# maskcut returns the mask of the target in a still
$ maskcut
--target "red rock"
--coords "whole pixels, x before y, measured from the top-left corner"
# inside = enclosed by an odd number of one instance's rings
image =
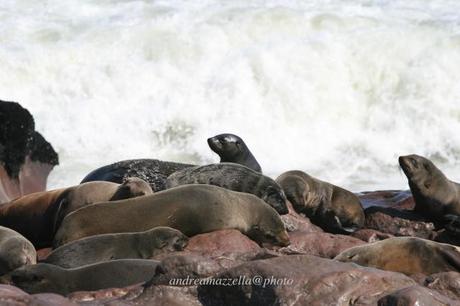
[[[351,236],[359,239],[369,243],[379,241],[393,237],[395,237],[392,235],[387,233],[383,233],[379,231],[371,229],[361,229],[351,234]]]
[[[291,203],[288,200],[287,203],[289,213],[281,216],[281,220],[282,219],[288,232],[298,231],[309,232],[324,232],[321,228],[315,225],[310,221],[308,217],[297,213],[293,208]]]
[[[52,248],[44,248],[37,250],[37,261],[44,261],[52,251]]]
[[[396,290],[410,286],[415,285],[414,281],[403,274],[362,267],[356,265],[308,255],[293,255],[262,260],[258,260],[243,264],[228,270],[212,278],[208,282],[228,279],[235,280],[236,284],[230,286],[222,284],[209,285],[201,284],[198,288],[198,299],[206,306],[217,305],[336,305],[340,301],[340,305],[351,305],[376,304],[378,299]],[[254,283],[260,281],[260,286]],[[268,285],[262,286],[265,281]]]
[[[353,237],[342,235],[322,232],[316,233],[312,233],[297,231],[289,233],[291,244],[287,247],[282,248],[277,251],[283,254],[305,254],[328,258],[333,258],[344,250],[358,245],[365,244],[365,242],[359,239]]]
[[[76,303],[85,303],[92,302],[96,304],[105,304],[113,301],[117,301],[130,300],[139,296],[143,291],[143,283],[134,285],[122,288],[115,288],[105,289],[94,291],[84,291],[74,292],[68,295],[68,298],[72,301]]]
[[[196,286],[174,287],[176,286],[150,286],[152,287],[147,287],[141,295],[132,301],[134,305],[157,306],[155,305],[162,306],[166,305],[171,306],[199,306],[203,305],[198,301],[196,290]]]
[[[411,211],[403,211],[391,208],[372,207],[365,209],[366,218],[365,228],[370,229],[374,229],[379,231],[397,236],[411,236],[428,239],[432,239],[436,236],[435,227],[432,222],[427,222],[420,216]]]
[[[220,230],[208,233],[197,235],[190,238],[185,251],[203,254],[209,257],[213,257],[224,256],[230,254],[236,254],[256,252],[260,251],[261,249],[258,244],[237,230]]]
[[[448,297],[444,296],[437,292],[417,285],[406,288],[401,289],[386,296],[382,298],[378,301],[378,306],[395,306],[393,305],[402,306],[444,306],[448,305],[452,306],[456,305],[460,305],[460,302],[453,300]]]
[[[448,272],[444,272],[435,274],[428,276],[425,280],[424,285],[429,288],[437,291],[444,295],[456,300],[460,300],[460,273],[452,271]]]

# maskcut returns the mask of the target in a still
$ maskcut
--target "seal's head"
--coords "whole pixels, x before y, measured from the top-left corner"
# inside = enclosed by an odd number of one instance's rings
[[[247,148],[244,142],[241,138],[236,135],[232,134],[220,134],[215,136],[208,139],[207,141],[210,148],[217,154],[221,157],[221,162],[229,162],[234,161],[247,153]]]
[[[64,287],[68,280],[66,280],[61,277],[64,270],[60,267],[49,264],[40,263],[40,264],[25,266],[15,270],[8,274],[7,276],[11,283],[13,285],[20,288],[30,294],[49,292],[61,294],[65,294],[67,293]]]
[[[444,180],[445,178],[444,174],[429,160],[426,158],[418,155],[412,154],[413,155],[401,156],[399,158],[399,162],[400,166],[407,177],[410,185],[411,189],[414,188],[422,193],[426,192],[432,188],[436,181],[440,179]]]
[[[288,209],[286,202],[286,197],[281,187],[275,186],[271,186],[271,185],[266,188],[266,189],[263,195],[262,199],[271,206],[280,214],[286,214],[289,212]]]
[[[36,264],[36,253],[34,248],[32,244],[27,241],[24,241],[15,237],[13,237],[3,243],[0,252],[0,275],[5,274],[18,268],[27,265]]]
[[[150,185],[142,179],[134,177],[127,177],[124,181],[118,188],[110,200],[111,201],[137,197],[146,195],[153,194],[153,191]]]
[[[283,222],[280,217],[272,208],[267,205],[266,211],[260,212],[259,218],[259,222],[253,225],[250,229],[247,234],[251,239],[257,242],[262,246],[266,245],[287,246],[290,244],[289,236],[286,230]]]
[[[178,230],[172,228],[166,227],[157,227],[146,232],[155,241],[155,245],[156,249],[160,249],[168,252],[177,251],[181,251],[187,246],[188,242],[188,237]]]

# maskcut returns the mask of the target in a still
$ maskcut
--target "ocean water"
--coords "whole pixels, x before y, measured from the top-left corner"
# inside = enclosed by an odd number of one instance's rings
[[[286,170],[300,169],[320,178],[356,191],[382,189],[407,189],[407,181],[396,163],[399,155],[415,153],[429,157],[454,180],[460,181],[460,0],[332,0],[298,1],[198,0],[194,1],[54,0],[43,1],[1,0],[0,9],[0,99],[17,101],[33,113],[38,131],[42,132],[59,153],[61,163],[51,174],[48,188],[76,185],[91,169],[120,160],[135,158],[156,158],[173,161],[200,163],[218,162],[218,158],[207,146],[206,139],[219,133],[231,132],[242,136],[267,174],[274,177]]]

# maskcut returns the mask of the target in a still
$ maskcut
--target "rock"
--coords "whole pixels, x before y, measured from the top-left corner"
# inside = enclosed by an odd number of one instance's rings
[[[369,243],[379,241],[393,237],[395,237],[392,235],[387,233],[383,233],[379,231],[371,229],[361,229],[351,234],[351,236],[359,239]]]
[[[393,209],[393,208],[370,207],[365,210],[366,217],[365,228],[370,229],[374,229],[384,233],[391,234],[397,236],[411,236],[428,239],[431,239],[436,236],[435,227],[432,222],[426,222],[424,218],[411,211]]]
[[[215,260],[198,255],[185,252],[179,252],[168,256],[162,260],[156,269],[155,276],[147,284],[147,286],[154,285],[171,285],[188,286],[193,285],[193,281],[196,279],[205,278],[216,274],[226,269]],[[177,283],[173,283],[174,279],[179,281]]]
[[[460,273],[452,271],[448,272],[444,272],[431,275],[426,278],[424,282],[424,285],[429,288],[437,291],[444,295],[449,297],[452,299],[460,301]]]
[[[277,251],[283,254],[305,254],[328,258],[333,258],[338,255],[342,251],[355,246],[364,244],[365,242],[359,239],[353,237],[342,235],[322,232],[316,233],[312,233],[298,231],[289,233],[291,244],[287,247],[282,248]]]
[[[337,301],[341,301],[341,305],[354,305],[375,304],[378,299],[396,290],[410,286],[415,285],[414,281],[402,274],[361,267],[354,264],[337,262],[333,260],[307,255],[293,255],[249,262],[228,270],[208,280],[211,284],[201,284],[198,288],[198,298],[205,305],[337,305]],[[231,286],[228,285],[227,280],[235,283]]]
[[[58,158],[57,154],[49,143],[45,140],[41,134],[35,131],[35,124],[32,115],[25,109],[21,107],[18,103],[2,101],[0,100],[0,142],[0,203],[7,202],[22,195],[45,190],[47,178],[54,166],[58,164]]]
[[[288,232],[298,231],[309,232],[324,232],[321,228],[313,224],[306,216],[298,214],[293,208],[291,203],[287,200],[287,205],[289,213],[285,215],[281,215],[281,218],[284,223],[286,228]]]
[[[417,285],[406,288],[401,289],[386,296],[382,298],[378,301],[378,306],[433,306],[460,305],[460,302],[453,300],[448,297],[444,296],[437,292]]]
[[[38,306],[78,306],[66,298],[62,296],[55,294],[49,293],[45,293],[30,295],[18,288],[13,286],[7,285],[0,285],[0,305],[5,306],[31,305]]]
[[[358,194],[357,195],[365,209],[374,206],[389,208],[401,209],[408,210],[413,210],[415,206],[415,202],[413,198],[410,190],[406,190],[402,191],[398,190],[388,190],[384,191],[363,192]]]
[[[190,306],[202,306],[197,297],[196,286],[148,286],[141,295],[132,301],[135,305],[156,306],[156,305],[161,306],[165,305],[172,306],[181,306],[185,305]]]
[[[115,288],[105,289],[94,291],[86,291],[74,292],[68,295],[68,298],[72,301],[76,303],[80,303],[98,305],[106,304],[112,302],[117,302],[117,305],[122,305],[126,302],[138,297],[143,292],[144,288],[141,284],[136,284],[138,285],[134,285],[122,288]]]
[[[261,249],[258,244],[237,230],[219,230],[208,233],[201,234],[191,237],[185,250],[185,251],[198,253],[210,257],[227,256],[231,254],[235,255],[239,254],[259,252]]]

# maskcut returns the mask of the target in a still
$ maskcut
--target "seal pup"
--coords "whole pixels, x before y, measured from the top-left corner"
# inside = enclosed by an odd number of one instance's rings
[[[37,255],[34,247],[31,242],[21,235],[15,231],[5,227],[0,226],[0,275],[5,274],[25,265],[36,264],[36,259]]]
[[[296,211],[300,213],[304,213],[313,223],[330,232],[344,234],[356,231],[364,226],[365,216],[363,209],[358,197],[351,192],[342,188],[317,179],[309,175],[302,171],[294,170],[283,173],[275,180],[283,189],[287,198],[291,203]]]
[[[250,193],[255,195],[263,200],[271,206],[280,214],[288,214],[288,209],[286,203],[286,198],[282,189],[274,180],[262,174],[242,165],[233,163],[220,163],[188,168],[178,171],[169,176],[166,181],[166,187],[167,189],[186,184],[207,184],[222,187],[231,190],[241,192]]]
[[[140,259],[122,259],[88,265],[73,269],[65,269],[51,264],[43,263],[21,267],[2,277],[2,283],[8,282],[30,294],[43,293],[55,293],[63,295],[67,295],[76,291],[92,291],[109,288],[120,288],[148,281],[155,275],[155,271],[160,261]]]
[[[13,229],[23,235],[32,242],[36,248],[50,247],[55,232],[63,217],[72,211],[82,207],[88,205],[103,201],[112,201],[129,197],[152,193],[151,189],[146,183],[142,183],[137,177],[133,179],[129,179],[121,185],[109,182],[91,182],[67,188],[35,193],[23,196],[0,206],[0,225]]]
[[[66,268],[73,268],[90,264],[117,259],[151,259],[160,254],[183,250],[188,242],[188,238],[178,230],[166,227],[157,227],[150,230],[142,232],[127,233],[105,234],[93,236],[74,241],[55,249],[43,262]]]
[[[438,221],[442,221],[446,219],[447,215],[453,215],[460,216],[460,185],[450,180],[427,158],[415,154],[399,157],[399,163],[408,180],[409,186],[414,198],[415,204],[415,211],[421,214],[431,220]]]
[[[226,134],[220,134],[210,138],[207,141],[210,148],[214,152],[219,155],[221,163],[226,162],[230,162],[240,164],[258,172],[263,172],[259,164],[243,140],[239,136],[232,134],[224,133]]]
[[[399,272],[407,275],[420,274],[429,275],[440,272],[455,271],[460,272],[460,248],[452,245],[440,243],[420,238],[410,237],[394,237],[380,241],[350,248],[342,252],[334,258],[336,260],[346,262],[353,262],[363,266],[372,267],[384,270]]]
[[[85,207],[78,210],[65,217],[55,237],[53,245],[57,247],[75,240],[94,235],[110,233],[135,232],[145,231],[158,226],[165,226],[177,229],[189,237],[199,234],[222,229],[237,229],[260,244],[269,243],[284,246],[289,245],[289,238],[283,223],[277,212],[262,200],[251,194],[237,192],[210,185],[184,185],[147,196],[118,201],[113,205],[109,202]]]

